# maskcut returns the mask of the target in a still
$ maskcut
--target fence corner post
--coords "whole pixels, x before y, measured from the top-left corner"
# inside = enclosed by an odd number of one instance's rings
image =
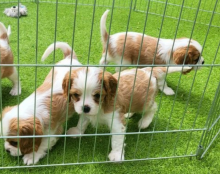
[[[196,157],[199,161],[202,157],[202,155],[204,151],[204,149],[202,145],[199,145],[196,153]]]

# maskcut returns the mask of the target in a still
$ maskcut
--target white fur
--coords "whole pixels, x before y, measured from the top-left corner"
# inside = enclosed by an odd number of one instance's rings
[[[18,111],[18,104],[14,107],[4,115],[4,116],[1,123],[0,121],[0,132],[2,129],[1,135],[6,136],[9,134],[9,123],[12,118],[15,118],[26,119],[33,116],[34,114],[40,121],[42,126],[44,126],[43,118],[46,119],[44,118],[50,119],[50,111],[44,104],[45,98],[51,96],[51,87],[50,89],[44,92],[45,93],[37,92],[36,93],[36,100],[35,97],[35,92],[33,93],[22,102],[19,106],[19,114]],[[48,149],[51,149],[58,139],[59,138],[52,137],[48,138],[42,138],[42,141],[37,152],[34,152],[34,162],[33,159],[33,153],[25,154],[23,158],[24,164],[30,165],[31,164],[35,164],[42,158],[46,155]],[[53,71],[57,74],[55,75],[53,81],[53,89],[52,93],[55,94],[61,93],[63,92],[62,85],[63,79],[66,74],[70,69],[69,67],[55,67]],[[20,149],[18,149],[12,146],[6,141],[5,142],[5,149],[10,151],[10,155],[17,156],[21,155]],[[68,57],[60,61],[57,65],[70,65],[72,61],[72,65],[82,65],[75,59],[70,60],[70,56],[68,56]],[[43,127],[43,131],[45,135],[49,134],[53,135],[56,131],[56,129],[54,130],[50,129],[50,130]],[[60,43],[61,45],[65,47],[66,43]],[[54,51],[50,49],[50,51],[46,50],[48,53]],[[50,144],[48,148],[48,143]],[[3,126],[1,129],[1,125]],[[75,68],[72,69],[76,69],[76,66]]]

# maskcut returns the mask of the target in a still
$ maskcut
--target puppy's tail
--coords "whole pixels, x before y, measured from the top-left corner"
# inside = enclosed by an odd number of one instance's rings
[[[110,10],[106,10],[102,16],[100,22],[101,37],[101,39],[104,47],[105,45],[106,47],[107,38],[108,40],[108,34],[106,28],[106,22],[107,16]]]
[[[7,35],[8,32],[6,28],[3,23],[0,22],[0,39],[5,40],[9,41],[8,40],[8,33]]]
[[[189,66],[185,66],[183,67],[154,67],[153,70],[153,76],[157,78],[155,79],[159,79],[164,78],[164,76],[167,74],[165,73],[169,74],[171,73],[178,72],[185,73],[191,70],[193,68]],[[152,68],[148,67],[149,68],[144,68],[145,70],[150,71],[151,71]]]
[[[64,58],[69,57],[67,56],[71,57],[71,55],[73,59],[77,59],[76,53],[72,49],[67,43],[63,42],[56,42],[52,44],[48,46],[48,47],[45,51],[41,59],[41,61],[44,61],[51,53],[52,52],[56,49],[60,48],[62,51],[64,55]]]

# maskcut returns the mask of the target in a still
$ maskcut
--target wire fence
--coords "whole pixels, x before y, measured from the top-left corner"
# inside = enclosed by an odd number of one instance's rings
[[[125,161],[135,161],[187,157],[195,157],[202,158],[214,142],[219,133],[220,103],[220,71],[219,67],[220,63],[219,48],[220,42],[219,27],[220,9],[218,0],[198,0],[194,1],[188,0],[132,0],[128,1],[124,0],[28,0],[20,1],[2,0],[0,10],[21,3],[28,7],[28,17],[10,18],[2,15],[1,22],[12,27],[12,34],[9,38],[11,48],[15,58],[13,66],[17,68],[22,87],[22,95],[15,97],[9,97],[8,88],[12,85],[5,80],[1,80],[0,87],[1,103],[1,116],[5,114],[3,109],[7,106],[19,105],[14,113],[15,118],[26,118],[21,114],[25,108],[30,107],[29,111],[34,117],[33,130],[31,134],[20,135],[19,131],[21,122],[17,122],[18,131],[14,134],[3,134],[6,122],[0,124],[1,131],[0,144],[1,155],[0,160],[0,168],[19,168],[103,163],[115,162],[108,159],[108,155],[111,150],[111,141],[114,137],[121,136],[123,142],[121,156],[125,153]],[[78,119],[83,118],[79,124],[82,129],[85,118],[71,111],[71,105],[66,103],[66,99],[62,102],[65,108],[62,112],[54,111],[53,105],[57,101],[53,94],[60,91],[63,79],[56,79],[56,70],[61,69],[69,74],[77,68],[82,67],[86,69],[97,67],[115,73],[115,68],[134,68],[135,75],[132,82],[131,95],[129,106],[129,112],[133,105],[135,85],[137,80],[138,68],[143,68],[147,65],[136,64],[130,65],[122,64],[124,58],[125,44],[124,44],[121,65],[110,64],[106,65],[98,65],[102,52],[102,48],[100,36],[100,19],[106,9],[111,9],[107,21],[107,30],[110,35],[119,32],[124,32],[133,31],[159,38],[177,39],[183,37],[197,40],[202,46],[201,54],[205,60],[205,64],[189,65],[196,69],[185,75],[177,73],[171,75],[165,74],[165,78],[175,91],[175,95],[167,96],[160,92],[156,95],[157,108],[152,122],[146,130],[138,128],[138,120],[144,117],[145,111],[125,119],[125,126],[126,132],[113,131],[115,114],[111,115],[111,126],[102,125],[98,122],[89,127],[84,134],[75,134],[76,139],[67,133],[68,129],[76,126]],[[38,163],[31,165],[21,157],[10,158],[5,143],[10,139],[15,139],[18,147],[22,144],[22,139],[33,139],[32,144],[34,149],[39,138],[46,148],[45,153]],[[40,60],[46,48],[52,43],[57,41],[69,42],[70,48],[74,48],[80,64],[76,65],[71,61],[66,64],[55,64],[62,59],[62,53],[57,50],[48,59],[44,65]],[[37,91],[38,87],[42,84],[51,68],[50,87],[47,95],[49,103],[49,121],[44,129],[44,134],[37,134],[36,128],[39,117],[41,96]],[[53,123],[53,116],[54,112],[61,115],[62,119],[56,122],[62,122],[63,132],[54,132]],[[169,62],[170,64],[150,64],[146,67],[183,67],[183,64],[176,65]],[[88,84],[90,84],[89,73],[86,73],[84,85],[84,93]],[[115,108],[117,98],[120,94],[118,83],[114,103]],[[36,150],[28,160],[37,158],[38,154]],[[123,75],[123,71],[120,71],[117,79],[119,83]],[[0,68],[9,67],[12,65],[2,63]],[[102,80],[100,89],[104,89],[104,80]],[[145,101],[150,94],[149,85]],[[141,51],[139,49],[138,61],[139,63]],[[32,93],[32,100],[26,98]],[[19,147],[14,150],[19,155]],[[99,103],[99,115],[102,107]],[[153,77],[149,76],[149,83]],[[142,37],[141,48],[144,42]],[[70,80],[67,86],[71,87]],[[83,106],[86,99],[84,95]],[[158,43],[155,50],[159,49]],[[201,67],[200,71],[195,67]],[[154,62],[157,56],[154,55]],[[153,68],[150,72],[152,76]],[[175,48],[173,43],[172,50]],[[59,90],[56,85],[60,86]],[[55,143],[56,145],[50,150]]]

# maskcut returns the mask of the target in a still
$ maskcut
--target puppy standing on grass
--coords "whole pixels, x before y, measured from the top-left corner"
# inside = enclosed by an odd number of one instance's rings
[[[11,33],[11,29],[9,25],[8,30],[6,28],[3,23],[0,22],[0,56],[1,64],[13,64],[13,54],[9,44],[9,36]],[[13,86],[10,92],[11,95],[17,95],[21,94],[21,87],[19,79],[16,68],[12,66],[2,66],[1,69],[1,78],[7,78],[12,81],[13,85]]]
[[[104,72],[104,77],[102,69],[89,67],[90,68],[82,68],[72,71],[70,78],[68,72],[64,78],[63,85],[64,94],[68,99],[71,98],[76,112],[81,115],[77,126],[69,129],[67,133],[74,136],[76,134],[83,134],[90,122],[96,127],[97,123],[106,125],[111,129],[111,133],[118,133],[118,135],[112,135],[112,149],[109,155],[109,159],[112,161],[119,161],[124,160],[124,137],[123,133],[125,133],[124,116],[129,111],[133,113],[140,112],[144,112],[144,116],[139,122],[139,128],[142,129],[148,127],[152,120],[156,109],[155,96],[157,92],[158,85],[157,80],[163,79],[166,73],[179,72],[186,72],[192,68],[186,67],[169,67],[171,68],[159,67],[154,68],[151,75],[151,68],[137,69],[137,75],[133,94],[133,98],[130,111],[129,109],[136,69],[126,70],[120,73],[121,75],[118,86],[118,95],[116,95],[118,72],[112,76],[109,72]],[[69,83],[70,83],[69,96],[67,96]],[[116,104],[114,107],[115,100],[116,96]],[[103,87],[101,86],[103,81]]]
[[[197,64],[199,65],[204,64],[204,60],[201,55],[202,47],[198,42],[192,39],[186,38],[181,38],[173,40],[169,39],[156,38],[139,33],[133,32],[127,32],[127,38],[126,36],[126,32],[118,33],[112,35],[108,35],[106,28],[106,20],[109,10],[106,10],[102,16],[100,21],[101,37],[103,48],[102,59],[101,57],[100,64],[103,65],[107,64],[112,61],[118,65],[127,65],[136,64],[142,65],[161,64]],[[159,89],[167,95],[173,95],[174,91],[168,87],[164,79],[161,84],[158,84]],[[141,49],[139,62],[137,63],[142,41],[142,37],[143,39],[142,49]],[[119,70],[119,66],[116,69],[117,73]],[[125,43],[125,49],[123,48]],[[121,60],[123,55],[123,61]],[[123,66],[121,69],[125,69]]]
[[[52,79],[52,69],[43,83],[36,91],[36,100],[35,97],[35,92],[33,93],[21,103],[19,105],[19,116],[18,113],[18,105],[10,107],[5,108],[2,113],[2,119],[0,123],[0,135],[7,136],[21,136],[44,135],[60,135],[63,131],[63,124],[66,120],[67,112],[68,112],[68,118],[75,112],[72,104],[69,105],[69,103],[63,95],[62,84],[63,79],[66,73],[70,71],[70,67],[54,67],[54,74]],[[5,139],[5,150],[13,156],[17,156],[24,155],[23,158],[24,164],[30,165],[35,164],[42,158],[46,155],[47,151],[51,149],[56,143],[58,139],[57,137],[52,137],[48,138],[41,138],[9,138]],[[72,65],[81,65],[78,61],[76,57],[75,53],[68,44],[61,42],[56,42],[55,49],[59,48],[63,51],[64,55],[64,59],[57,63],[57,65]],[[54,44],[51,44],[47,49],[42,57],[42,60],[45,60],[48,55],[54,50]],[[52,87],[53,82],[53,90],[51,93]],[[68,105],[68,111],[67,110],[67,104]]]

